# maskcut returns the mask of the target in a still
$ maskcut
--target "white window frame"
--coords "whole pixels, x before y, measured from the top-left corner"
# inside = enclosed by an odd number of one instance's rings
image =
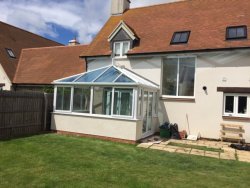
[[[234,117],[250,117],[250,96],[249,94],[227,93],[223,95],[225,96],[224,97],[223,102],[224,102],[223,107],[223,116]],[[242,114],[238,113],[238,101],[239,97],[243,96],[241,97],[247,97],[247,110],[246,114]],[[231,96],[234,97],[234,106],[233,113],[229,113],[225,112],[226,104],[226,98],[227,96]]]
[[[73,93],[74,91],[72,86],[67,86],[63,85],[61,86],[57,86],[55,87],[54,96],[54,111],[57,112],[65,112],[69,113],[72,112],[73,100]],[[57,97],[57,93],[58,87],[61,88],[61,87],[64,88],[69,88],[71,89],[70,104],[70,110],[60,110],[56,109]]]
[[[195,99],[196,93],[195,94],[196,89],[196,85],[197,79],[196,80],[197,60],[197,56],[189,55],[191,56],[170,56],[163,58],[162,57],[161,66],[161,96],[164,98],[171,98],[184,99],[182,98],[187,99]],[[178,59],[177,72],[177,86],[176,91],[177,89],[176,93],[178,94],[179,86],[178,88],[179,84],[179,67],[180,59],[187,58],[194,58],[195,60],[195,72],[194,79],[195,77],[194,86],[194,96],[182,96],[174,95],[176,96],[170,95],[164,95],[163,92],[163,71],[164,71],[163,69],[164,59],[172,59],[174,58]]]
[[[121,58],[128,57],[124,54],[123,56],[122,52],[123,54],[123,47],[124,43],[128,43],[128,48],[129,46],[128,50],[130,50],[130,41],[121,41],[117,42],[114,42],[113,47],[113,51],[115,59],[116,58]],[[115,54],[116,49],[115,48],[116,44],[120,44],[120,54],[121,55],[117,56]]]

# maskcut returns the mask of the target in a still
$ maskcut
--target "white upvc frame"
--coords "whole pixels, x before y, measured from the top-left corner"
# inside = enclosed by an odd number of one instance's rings
[[[236,117],[250,117],[250,94],[229,93],[225,93],[227,94],[224,94],[223,99],[223,116]],[[238,103],[239,97],[247,97],[247,110],[246,114],[242,114],[238,113]],[[229,113],[225,112],[226,106],[226,98],[227,96],[231,96],[234,97],[234,104],[233,113]]]
[[[171,98],[184,99],[182,98],[187,99],[195,99],[196,93],[195,94],[196,89],[197,75],[196,77],[197,63],[197,56],[193,55],[189,55],[183,56],[184,55],[179,56],[177,55],[175,56],[168,56],[161,59],[161,84],[160,95],[164,98]],[[194,83],[194,96],[178,96],[179,89],[178,85],[179,87],[179,69],[180,59],[182,59],[183,58],[194,58],[195,60],[195,71],[194,80],[195,78]],[[177,95],[173,96],[174,95],[165,95],[162,93],[163,89],[163,71],[164,71],[163,69],[164,59],[174,59],[172,58],[176,58],[178,59],[177,72]]]
[[[54,96],[54,107],[53,107],[55,112],[65,112],[69,113],[72,112],[72,107],[73,103],[72,105],[73,93],[73,86],[69,86],[59,85],[61,86],[57,86],[55,87]],[[70,101],[70,110],[60,110],[56,109],[57,95],[58,87],[63,88],[70,88],[71,92]]]
[[[128,57],[124,54],[123,56],[123,49],[124,43],[128,43],[128,52],[130,48],[131,43],[130,45],[130,41],[120,41],[118,42],[119,41],[113,43],[113,50],[114,58],[124,58]],[[120,44],[120,55],[118,56],[117,57],[115,53],[116,51],[116,47],[115,49],[116,44]]]

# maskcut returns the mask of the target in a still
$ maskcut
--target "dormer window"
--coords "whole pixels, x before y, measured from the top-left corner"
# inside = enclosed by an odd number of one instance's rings
[[[171,45],[178,44],[183,44],[188,43],[189,38],[190,34],[190,31],[179,31],[181,32],[176,32],[174,33],[171,41]]]
[[[134,47],[137,43],[139,39],[135,34],[134,32],[124,21],[120,21],[120,22],[110,35],[109,34],[108,40],[110,44],[110,49],[112,50],[114,58],[115,57],[126,57],[127,52]]]
[[[16,57],[13,51],[11,50],[13,49],[10,49],[6,48],[6,51],[10,58],[16,58]]]
[[[114,42],[114,46],[113,50],[115,58],[116,57],[122,57],[126,56],[126,55],[130,48],[130,42],[128,41],[123,41],[119,42]]]
[[[235,26],[231,27],[227,27],[226,34],[226,40],[244,39],[248,38],[247,37],[247,26]]]

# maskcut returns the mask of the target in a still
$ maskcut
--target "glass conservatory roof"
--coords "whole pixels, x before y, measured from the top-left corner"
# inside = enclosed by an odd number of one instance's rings
[[[80,74],[71,76],[69,77],[60,79],[53,82],[53,84],[66,84],[73,85],[77,84],[88,85],[142,85],[155,88],[159,88],[160,87],[156,84],[140,76],[125,68],[121,68],[116,66],[111,66],[105,67],[94,70]]]

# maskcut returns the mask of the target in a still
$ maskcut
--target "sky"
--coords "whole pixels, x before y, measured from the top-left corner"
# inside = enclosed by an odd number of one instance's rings
[[[111,0],[0,0],[0,21],[4,22],[29,31],[64,44],[68,44],[68,41],[75,38],[82,44],[89,44],[91,41],[102,27],[110,16]],[[139,7],[171,2],[177,0],[131,0],[131,8]]]

